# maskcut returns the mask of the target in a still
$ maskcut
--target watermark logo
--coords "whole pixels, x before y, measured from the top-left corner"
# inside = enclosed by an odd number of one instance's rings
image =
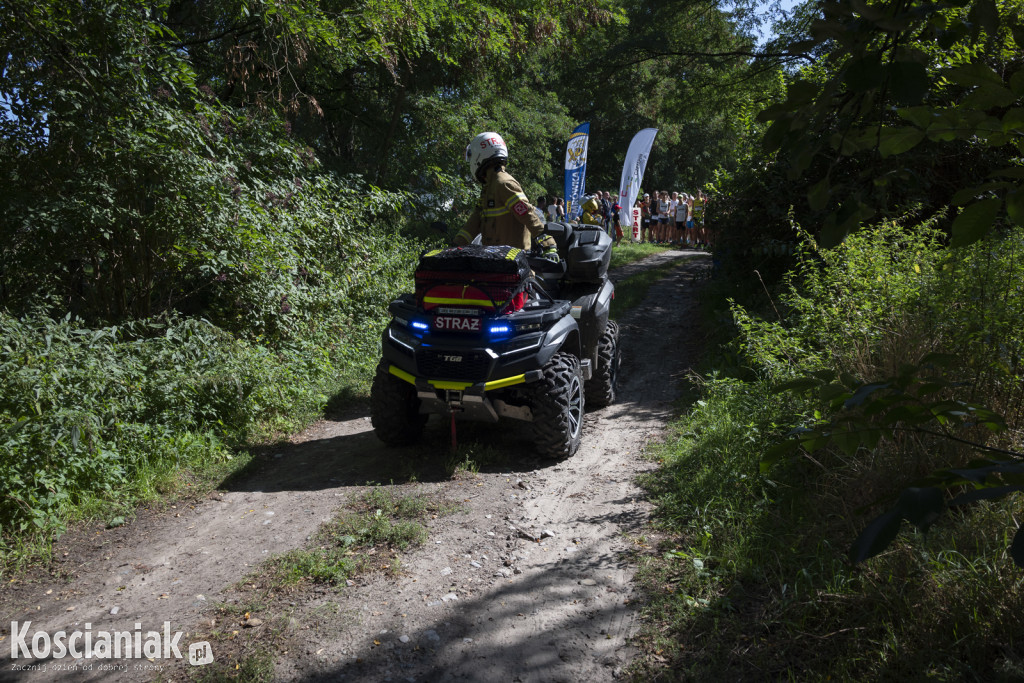
[[[199,666],[212,663],[214,660],[211,645],[206,641],[194,643],[189,646],[189,655],[188,659],[189,663],[194,666]]]
[[[162,632],[154,631],[143,632],[141,622],[135,622],[133,631],[121,631],[93,630],[90,622],[85,623],[84,630],[48,632],[35,630],[30,636],[31,620],[23,623],[11,621],[11,659],[60,659],[68,655],[75,659],[183,659],[179,644],[183,635],[181,631],[172,632],[170,622],[164,622]],[[195,666],[208,664],[214,661],[211,645],[203,641],[188,645],[188,662]]]

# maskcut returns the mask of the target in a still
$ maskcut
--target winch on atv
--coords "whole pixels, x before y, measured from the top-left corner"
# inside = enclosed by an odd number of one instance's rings
[[[377,436],[390,446],[416,443],[430,414],[437,414],[450,421],[454,441],[455,419],[494,422],[506,418],[530,422],[538,454],[555,458],[573,456],[581,441],[584,407],[600,407],[614,402],[619,361],[618,326],[608,318],[614,287],[607,277],[612,240],[597,227],[549,223],[546,231],[555,238],[562,261],[556,264],[511,247],[474,245],[424,252],[416,272],[416,292],[399,297],[388,306],[393,319],[383,333],[382,352],[371,391],[371,420]]]

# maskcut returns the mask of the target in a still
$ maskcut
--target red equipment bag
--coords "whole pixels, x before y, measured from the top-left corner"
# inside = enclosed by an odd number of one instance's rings
[[[420,258],[419,266],[415,274],[417,304],[424,310],[430,311],[440,306],[478,308],[489,311],[513,312],[522,308],[527,298],[525,289],[531,272],[524,250],[506,246],[490,246],[468,245],[426,252]]]

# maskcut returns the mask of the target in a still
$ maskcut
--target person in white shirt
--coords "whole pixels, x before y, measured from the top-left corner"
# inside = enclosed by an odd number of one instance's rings
[[[554,196],[547,196],[547,205],[546,209],[547,217],[547,221],[553,222],[558,220],[557,206],[556,201]]]
[[[661,235],[659,241],[663,243],[669,243],[671,239],[670,232],[670,222],[674,222],[674,215],[671,211],[671,204],[669,194],[666,190],[660,193],[659,208],[659,228]]]
[[[676,205],[675,220],[678,239],[681,246],[687,246],[686,222],[688,217],[688,207],[685,193],[679,195]]]

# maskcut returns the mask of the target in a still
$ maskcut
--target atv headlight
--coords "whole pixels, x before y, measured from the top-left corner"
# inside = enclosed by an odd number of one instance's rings
[[[401,330],[392,325],[388,327],[388,336],[390,340],[412,352],[421,343],[416,337]]]
[[[408,320],[397,315],[392,317],[393,323],[396,323],[409,330],[416,336],[421,336],[430,329],[430,324],[422,320],[414,319]]]
[[[533,349],[539,346],[542,339],[542,335],[528,335],[513,340],[507,343],[504,347],[505,353],[516,353]]]

